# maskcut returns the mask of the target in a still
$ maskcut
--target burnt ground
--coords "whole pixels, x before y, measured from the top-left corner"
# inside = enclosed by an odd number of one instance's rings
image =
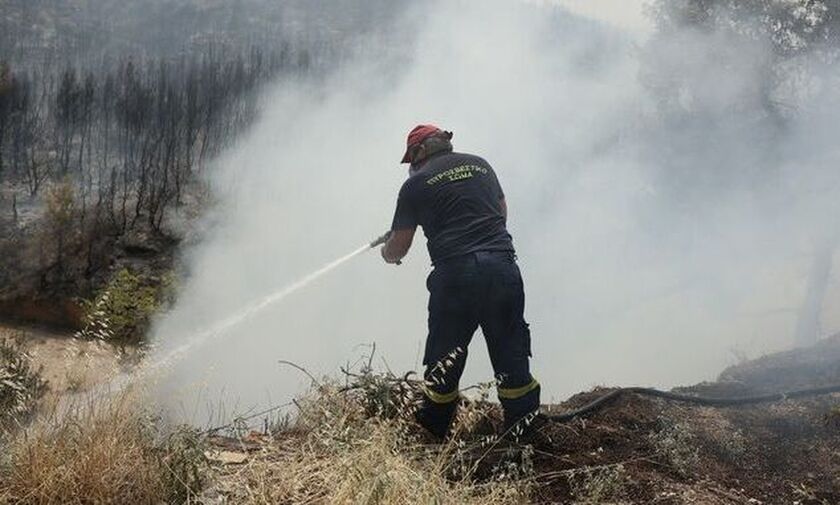
[[[840,401],[838,396],[785,402],[765,406],[716,409],[673,404],[660,400],[627,395],[588,419],[546,426],[543,430],[552,440],[552,444],[540,447],[535,456],[535,463],[541,484],[535,502],[569,503],[585,494],[585,484],[574,482],[588,479],[616,481],[602,498],[626,503],[699,504],[781,503],[820,504],[840,504],[840,425],[837,411]],[[580,394],[569,402],[569,406],[588,401],[600,392]]]
[[[552,439],[535,452],[535,465],[541,484],[535,497],[537,503],[570,503],[575,501],[670,504],[840,504],[840,396],[836,394],[755,406],[715,408],[693,406],[627,394],[588,418],[562,424],[547,424],[542,431]],[[739,396],[840,383],[840,334],[811,348],[773,355],[727,369],[716,382],[679,389],[683,392],[714,396]],[[550,410],[562,411],[583,405],[609,390],[597,390],[577,395]]]

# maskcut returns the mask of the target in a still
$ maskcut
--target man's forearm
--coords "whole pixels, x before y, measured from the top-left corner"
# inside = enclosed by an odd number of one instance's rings
[[[406,229],[393,231],[388,239],[385,243],[382,249],[382,257],[387,263],[394,264],[399,264],[401,259],[406,256],[411,246],[414,237],[415,229]]]

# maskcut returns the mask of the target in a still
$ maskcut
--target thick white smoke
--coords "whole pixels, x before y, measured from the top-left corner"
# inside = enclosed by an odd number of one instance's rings
[[[826,195],[815,190],[838,182],[830,167],[839,158],[825,134],[836,113],[810,114],[783,132],[770,131],[750,113],[752,91],[766,82],[759,63],[768,53],[759,45],[734,47],[729,39],[689,33],[648,45],[625,33],[551,7],[528,6],[516,1],[432,1],[406,14],[403,24],[411,55],[403,58],[389,48],[374,49],[338,69],[325,85],[283,81],[265,97],[263,116],[251,134],[218,161],[212,181],[219,200],[208,238],[190,253],[191,274],[174,311],[159,322],[155,334],[162,347],[174,346],[192,333],[369,241],[389,227],[397,192],[407,173],[398,163],[407,131],[418,122],[434,122],[455,132],[456,149],[481,155],[494,165],[507,194],[510,222],[526,284],[527,316],[533,332],[534,372],[543,384],[546,402],[596,384],[672,386],[711,378],[734,360],[733,351],[754,355],[790,345],[815,245],[827,228]],[[378,355],[396,372],[419,367],[426,330],[425,276],[431,268],[421,239],[401,267],[386,266],[374,251],[194,351],[166,381],[184,415],[203,417],[208,403],[217,415],[289,399],[308,379],[276,362],[292,360],[317,374],[337,372],[337,366],[367,351],[358,346],[376,342]],[[480,333],[475,337],[464,383],[493,378]],[[662,111],[689,111],[690,122]],[[764,171],[764,186],[755,186],[755,171]],[[668,79],[685,79],[685,86],[674,86]]]

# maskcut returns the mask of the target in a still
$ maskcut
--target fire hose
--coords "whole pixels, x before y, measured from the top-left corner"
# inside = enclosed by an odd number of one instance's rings
[[[628,393],[658,398],[671,401],[713,407],[722,407],[741,406],[775,402],[785,400],[830,394],[835,393],[840,393],[840,385],[825,386],[802,389],[781,393],[773,393],[753,396],[729,398],[707,397],[689,395],[663,391],[651,388],[637,387],[630,387],[615,389],[576,409],[558,414],[545,414],[545,418],[557,422],[567,422],[579,417],[583,417],[599,410],[618,398]]]

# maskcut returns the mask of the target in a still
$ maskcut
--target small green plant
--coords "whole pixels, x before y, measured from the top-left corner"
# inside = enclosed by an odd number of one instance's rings
[[[578,504],[600,504],[620,500],[628,483],[628,476],[626,470],[622,464],[593,467],[585,467],[577,469],[570,473],[569,480],[572,495]]]
[[[723,431],[717,434],[713,441],[713,447],[717,454],[723,459],[734,462],[742,458],[748,449],[748,443],[746,438],[741,431],[733,427],[731,430]]]
[[[204,453],[205,443],[199,431],[192,427],[186,426],[180,426],[173,430],[165,439],[159,448],[159,460],[165,469],[164,476],[164,484],[171,503],[187,503],[206,485],[209,463]]]
[[[663,427],[660,431],[651,435],[650,439],[657,452],[672,466],[677,473],[684,477],[691,475],[697,467],[700,460],[696,442],[696,437],[687,424],[674,422],[669,419],[661,418],[660,422]]]
[[[40,376],[40,371],[33,368],[29,355],[24,351],[20,343],[12,339],[4,338],[0,340],[0,424],[31,413],[37,401],[45,391],[46,384]]]
[[[358,373],[344,372],[353,379],[352,386],[347,386],[358,392],[358,397],[368,416],[389,419],[404,413],[409,404],[416,403],[416,394],[410,383],[404,378],[400,378],[388,373],[375,373],[369,366],[365,366]]]
[[[121,345],[132,344],[141,344],[153,316],[169,296],[171,289],[171,277],[166,277],[160,282],[154,282],[125,268],[116,272],[105,287],[91,300],[82,301],[84,312],[84,326],[77,336],[86,339],[98,339]]]

